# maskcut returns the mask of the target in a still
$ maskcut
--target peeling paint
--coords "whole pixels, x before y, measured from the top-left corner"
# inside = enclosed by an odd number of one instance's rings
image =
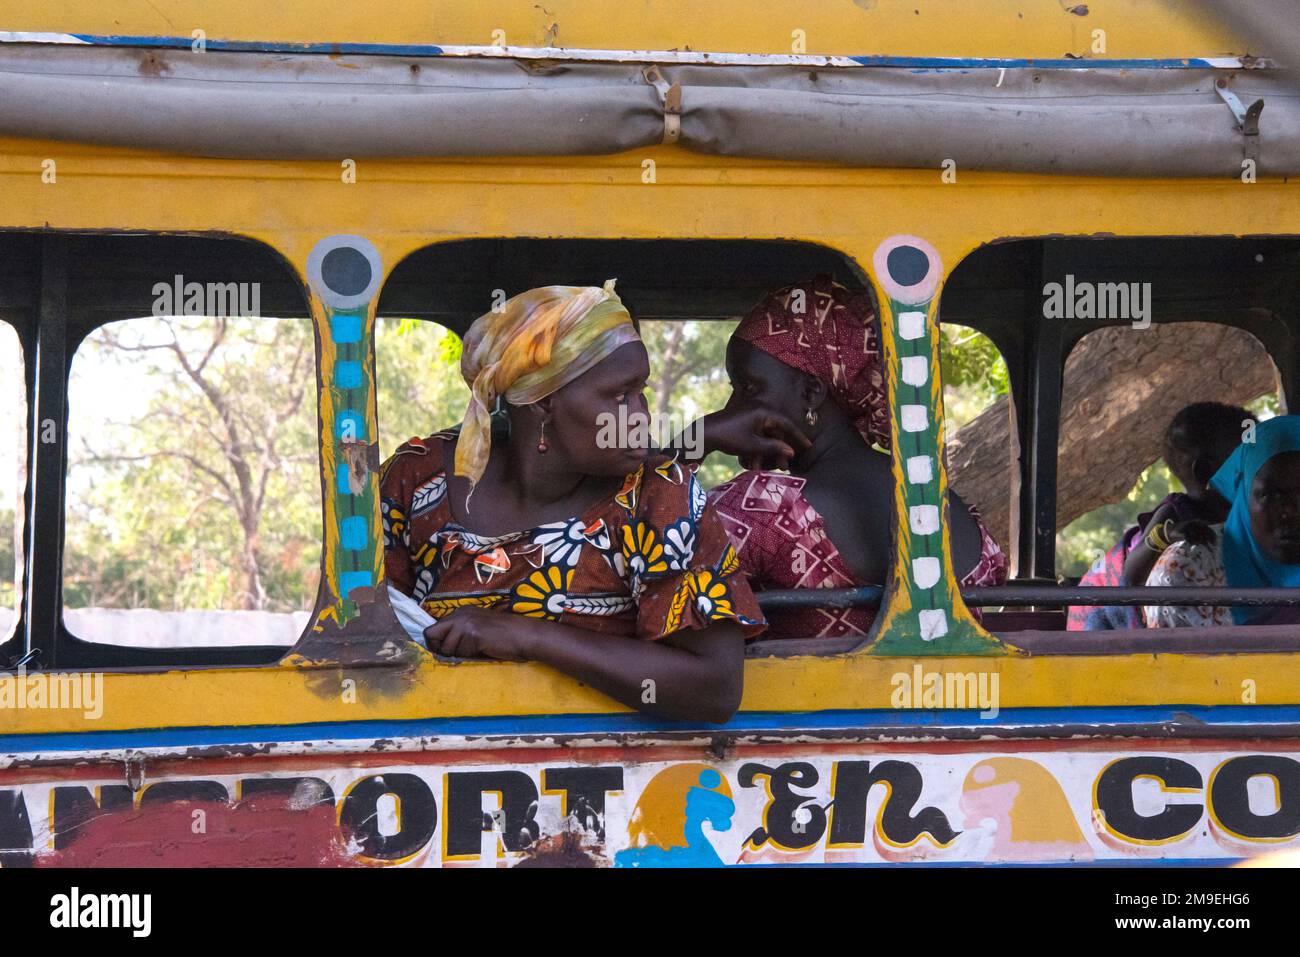
[[[609,867],[610,863],[598,850],[584,831],[569,828],[538,842],[525,852],[523,858],[512,866],[519,868],[554,867],[573,868],[586,868]]]
[[[436,750],[395,755],[387,752],[151,761],[138,793],[122,783],[120,766],[105,764],[0,773],[0,858],[6,866],[433,866],[475,867],[728,866],[739,864],[1042,861],[1237,858],[1300,841],[1300,744],[1249,739],[1079,739],[900,742],[774,741],[734,745],[723,736],[702,747],[539,749]],[[1165,788],[1142,785],[1151,778],[1187,794],[1175,814],[1163,814]],[[1275,780],[1272,811],[1251,793],[1250,781],[1261,776]],[[886,783],[883,802],[867,813],[877,783]]]
[[[96,815],[78,828],[76,838],[65,849],[40,851],[33,859],[36,866],[64,868],[113,867],[349,867],[367,866],[350,853],[336,823],[333,805],[320,805],[306,809],[295,807],[291,798],[260,798],[229,806],[216,803],[179,802]],[[194,830],[202,819],[202,831]]]

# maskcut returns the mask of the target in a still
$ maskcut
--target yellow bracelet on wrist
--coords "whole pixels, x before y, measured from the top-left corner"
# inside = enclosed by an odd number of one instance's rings
[[[1146,535],[1145,542],[1153,551],[1162,552],[1172,544],[1171,537],[1171,527],[1173,523],[1173,519],[1168,519],[1153,527]]]

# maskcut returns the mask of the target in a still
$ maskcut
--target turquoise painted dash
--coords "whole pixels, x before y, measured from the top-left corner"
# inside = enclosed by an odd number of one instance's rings
[[[353,551],[361,551],[366,549],[368,544],[368,524],[364,516],[355,516],[344,519],[340,524],[340,539],[342,548]]]
[[[358,442],[366,442],[366,431],[364,419],[356,410],[350,409],[339,410],[336,416],[336,438],[341,441],[346,440]]]
[[[338,360],[335,364],[335,386],[344,389],[354,389],[360,387],[363,382],[363,376],[361,363],[353,360]]]
[[[339,344],[347,344],[359,342],[362,336],[363,326],[362,316],[354,314],[342,313],[335,313],[330,318],[331,334],[334,341]]]

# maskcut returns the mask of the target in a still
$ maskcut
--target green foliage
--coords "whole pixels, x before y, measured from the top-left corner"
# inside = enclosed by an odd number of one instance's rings
[[[432,322],[408,319],[382,319],[377,320],[375,336],[378,391],[378,408],[381,455],[386,458],[402,443],[413,437],[422,437],[460,422],[468,405],[469,391],[459,371],[461,339],[446,328]]]
[[[641,323],[641,334],[649,355],[651,374],[649,404],[651,409],[672,414],[683,425],[723,406],[729,397],[731,390],[725,367],[726,346],[736,323],[727,321],[703,321],[687,322],[647,321]],[[727,480],[742,470],[735,456],[713,453],[702,462],[697,474],[702,485],[708,489]]]
[[[1181,484],[1172,474],[1163,460],[1159,460],[1143,472],[1132,489],[1121,501],[1095,509],[1080,517],[1057,533],[1057,568],[1061,576],[1080,577],[1099,556],[1115,545],[1128,527],[1136,524],[1139,514],[1152,511],[1171,492],[1183,491]]]
[[[229,319],[223,327],[217,320],[144,318],[109,324],[91,335],[74,356],[70,386],[69,467],[65,545],[65,603],[70,607],[97,606],[172,609],[262,608],[278,612],[312,607],[317,589],[321,534],[312,329],[306,320]],[[250,563],[264,597],[250,589]]]
[[[1246,404],[1245,408],[1259,419],[1263,421],[1284,413],[1277,393],[1268,393]]]
[[[989,338],[967,327],[946,323],[941,325],[940,361],[944,387],[945,416],[952,431],[959,429],[986,409],[1009,390],[1008,371],[1003,357]]]
[[[0,609],[16,607],[16,554],[14,533],[16,517],[13,509],[0,508]]]

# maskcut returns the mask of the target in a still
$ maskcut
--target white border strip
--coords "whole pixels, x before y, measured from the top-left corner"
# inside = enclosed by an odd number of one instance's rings
[[[387,44],[350,41],[340,43],[318,42],[241,41],[206,38],[208,49],[224,52],[340,53],[346,56],[381,55],[501,58],[506,59],[678,63],[682,64],[751,65],[852,68],[885,67],[920,69],[1133,69],[1149,63],[1151,68],[1173,69],[1182,60],[1188,69],[1270,69],[1277,65],[1267,58],[1217,57],[1194,57],[1128,58],[1123,60],[1055,58],[862,55],[858,56],[733,53],[669,50],[585,49],[485,45]],[[0,31],[0,43],[74,45],[144,49],[182,49],[190,43],[190,38],[157,36],[92,39],[67,33]]]

